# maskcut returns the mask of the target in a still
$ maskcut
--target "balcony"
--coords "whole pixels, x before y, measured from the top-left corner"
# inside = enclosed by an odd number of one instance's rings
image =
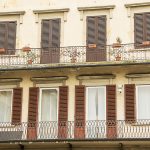
[[[12,50],[0,51],[0,64],[1,68],[18,67],[27,67],[25,68],[32,67],[42,67],[46,66],[50,67],[61,66],[76,66],[85,65],[102,64],[109,63],[107,64],[116,63],[135,63],[150,62],[150,47],[148,46],[139,45],[131,44],[122,44],[122,45],[115,47],[114,45],[110,45],[98,47],[86,46],[71,46],[67,47],[51,48],[32,48],[27,50],[19,49]]]
[[[95,121],[77,122],[70,121],[66,122],[49,122],[27,123],[0,123],[0,142],[17,141],[58,141],[79,140],[83,141],[89,140],[101,140],[99,141],[106,140],[137,140],[142,139],[146,140],[146,139],[150,140],[150,120],[138,120],[126,121],[120,120],[122,121]]]

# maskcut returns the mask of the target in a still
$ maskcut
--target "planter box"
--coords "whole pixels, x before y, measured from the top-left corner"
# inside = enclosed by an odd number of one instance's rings
[[[29,47],[23,47],[22,50],[23,52],[27,52],[31,51],[31,48]]]
[[[113,43],[112,48],[120,48],[121,46],[121,44],[119,43]]]
[[[88,44],[88,48],[96,48],[96,44]]]
[[[150,41],[143,41],[142,44],[144,46],[150,46]]]
[[[5,49],[4,48],[0,48],[0,54],[4,54],[5,53]]]

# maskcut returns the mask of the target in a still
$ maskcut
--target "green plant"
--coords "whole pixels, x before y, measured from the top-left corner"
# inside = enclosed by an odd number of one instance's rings
[[[119,37],[117,37],[116,40],[117,43],[121,44],[122,42],[121,38]]]

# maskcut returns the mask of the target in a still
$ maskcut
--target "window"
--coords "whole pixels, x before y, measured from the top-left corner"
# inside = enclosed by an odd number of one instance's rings
[[[13,91],[11,90],[1,90],[0,93],[0,114],[1,118],[0,116],[0,122],[10,122],[11,121],[11,117],[12,105],[12,97]]]
[[[17,23],[15,22],[0,22],[0,48],[4,48],[6,51],[5,55],[6,54],[15,54],[16,40],[16,27]]]
[[[87,87],[87,94],[86,111],[87,113],[86,116],[87,114],[86,119],[89,120],[106,120],[106,87],[104,86],[100,86],[102,87]]]
[[[40,105],[39,112],[39,121],[57,121],[58,111],[58,90],[56,89],[47,88],[44,88],[40,89],[40,103],[39,107]]]
[[[138,85],[140,86],[136,86],[136,91],[137,95],[136,93],[137,99],[137,119],[150,119],[150,108],[149,110],[150,106],[150,85]]]
[[[142,44],[143,41],[150,41],[150,13],[138,13],[134,15],[134,25],[135,23],[134,27],[135,29],[134,28],[135,36],[135,43],[138,44]]]

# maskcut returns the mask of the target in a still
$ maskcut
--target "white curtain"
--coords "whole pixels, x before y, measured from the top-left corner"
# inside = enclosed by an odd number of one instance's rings
[[[106,98],[105,87],[88,87],[87,92],[87,120],[105,120],[106,118]]]
[[[150,86],[144,85],[146,86],[137,86],[137,96],[138,94],[137,98],[138,102],[137,100],[137,112],[138,116],[137,114],[137,119],[150,119]]]
[[[0,122],[10,122],[11,120],[11,110],[12,96],[12,91],[0,91]]]
[[[44,89],[42,90],[41,103],[41,121],[57,121],[57,90],[55,89]]]

